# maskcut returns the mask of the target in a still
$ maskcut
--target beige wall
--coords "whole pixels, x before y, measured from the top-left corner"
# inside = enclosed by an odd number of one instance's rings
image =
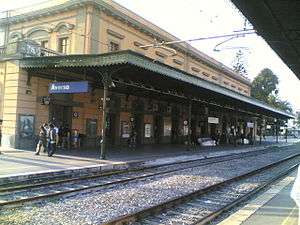
[[[10,26],[10,33],[16,32],[20,32],[25,36],[39,41],[49,39],[49,49],[58,50],[58,38],[67,36],[70,40],[70,45],[68,53],[72,54],[83,53],[103,53],[108,52],[108,45],[111,40],[120,44],[121,50],[130,49],[138,52],[154,59],[157,59],[176,68],[186,71],[194,75],[232,90],[246,95],[250,95],[250,85],[242,82],[219,71],[205,64],[199,60],[189,57],[184,53],[178,51],[176,56],[171,56],[172,52],[159,48],[151,48],[144,50],[138,47],[139,43],[143,45],[153,43],[154,37],[146,34],[135,28],[128,23],[119,20],[92,6],[87,5],[60,14],[56,14],[26,22],[21,23]],[[173,37],[149,22],[143,19],[112,2],[111,3],[114,7],[130,15],[139,21],[169,37]],[[67,29],[64,26],[58,27],[64,23],[73,24],[75,28]],[[45,29],[48,32],[34,32],[30,35],[33,27],[41,30]]]

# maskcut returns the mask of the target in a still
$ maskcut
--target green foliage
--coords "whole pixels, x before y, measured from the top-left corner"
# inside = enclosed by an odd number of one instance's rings
[[[269,101],[265,102],[272,106],[279,109],[284,111],[287,112],[292,113],[293,111],[291,104],[287,101],[282,100],[276,95],[271,94],[268,98],[268,100]]]
[[[256,76],[252,83],[251,95],[255,98],[264,102],[274,107],[287,112],[292,113],[292,109],[291,104],[287,101],[281,100],[278,96],[278,87],[277,87],[279,83],[278,78],[270,69],[266,68],[265,68]]]
[[[264,102],[269,103],[269,99],[270,95],[274,94],[277,95],[278,91],[277,86],[279,82],[277,77],[270,69],[266,68],[265,68],[256,76],[252,83],[252,88],[251,93],[252,97],[253,97]],[[270,98],[271,102],[275,100],[276,99],[271,99]]]

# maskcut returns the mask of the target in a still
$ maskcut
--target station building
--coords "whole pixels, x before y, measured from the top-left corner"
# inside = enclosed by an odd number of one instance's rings
[[[138,145],[157,144],[181,144],[199,137],[210,137],[218,133],[227,135],[233,127],[236,133],[242,133],[255,139],[258,131],[263,129],[267,121],[271,122],[289,119],[291,115],[269,106],[250,97],[251,83],[247,78],[236,73],[224,65],[186,43],[173,44],[167,48],[140,48],[150,43],[178,40],[177,38],[122,6],[110,0],[61,0],[8,12],[6,16],[0,20],[0,27],[5,33],[4,45],[0,50],[0,121],[2,121],[2,145],[17,148],[29,148],[34,146],[34,138],[38,132],[38,127],[45,122],[54,121],[59,124],[68,124],[70,128],[78,130],[82,137],[84,147],[96,147],[103,132],[103,121],[106,121],[105,137],[107,145],[114,146],[127,145],[131,133],[135,131]],[[228,139],[223,138],[224,143],[228,143]]]

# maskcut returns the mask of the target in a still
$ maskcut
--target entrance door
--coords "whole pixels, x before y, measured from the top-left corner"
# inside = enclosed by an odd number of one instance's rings
[[[136,144],[142,144],[143,126],[142,128],[143,122],[142,124],[143,118],[143,114],[139,113],[140,114],[135,114],[134,117],[134,129],[136,133]]]
[[[161,140],[162,133],[163,119],[161,115],[155,115],[154,118],[154,142],[157,144],[159,144]]]
[[[215,137],[217,133],[217,125],[215,124],[210,124],[210,135],[211,137]]]
[[[51,121],[55,121],[57,124],[58,125],[66,125],[66,124],[70,127],[72,127],[72,107],[68,106],[53,104],[51,105],[49,110],[50,114],[50,119]]]
[[[179,143],[178,137],[179,129],[179,118],[178,113],[179,113],[177,109],[178,108],[173,107],[172,114],[172,143],[176,144]]]

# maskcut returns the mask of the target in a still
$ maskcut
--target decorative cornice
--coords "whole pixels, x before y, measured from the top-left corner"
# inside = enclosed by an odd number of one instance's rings
[[[68,23],[64,22],[61,22],[57,24],[53,30],[54,32],[58,32],[60,28],[61,29],[63,27],[64,27],[68,30],[70,30],[74,29],[75,25],[73,24]]]
[[[20,32],[15,31],[17,32],[12,32],[9,36],[9,40],[22,39],[24,38],[24,35]]]
[[[26,32],[25,37],[29,37],[32,33],[39,31],[44,31],[48,33],[51,33],[53,30],[50,28],[49,28],[42,26],[36,26],[38,27],[33,27],[33,28]]]
[[[107,33],[110,35],[115,37],[119,39],[124,39],[125,37],[125,35],[120,34],[110,29],[107,29]]]

